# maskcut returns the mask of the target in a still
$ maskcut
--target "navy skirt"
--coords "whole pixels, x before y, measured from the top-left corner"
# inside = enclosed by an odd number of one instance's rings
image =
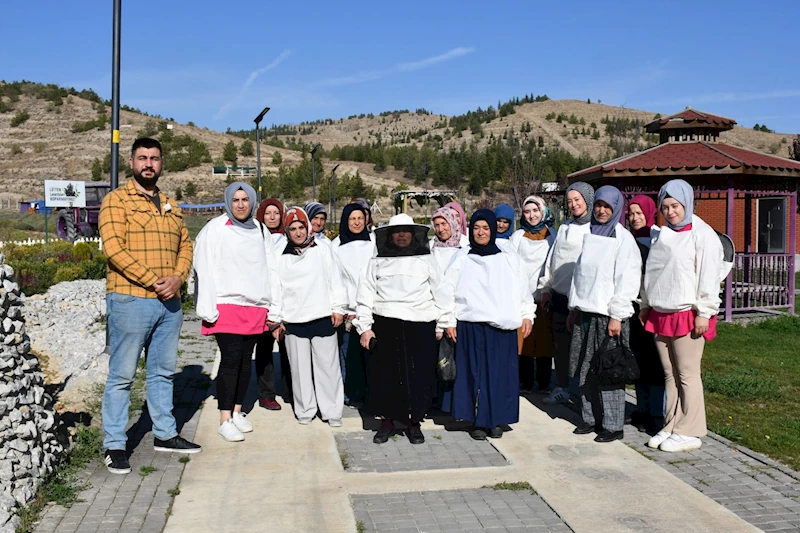
[[[456,419],[472,421],[476,427],[491,429],[504,425],[519,422],[519,378],[516,330],[502,330],[483,323],[476,323],[459,321],[457,325],[457,338],[455,354],[457,370],[453,390],[451,415]]]

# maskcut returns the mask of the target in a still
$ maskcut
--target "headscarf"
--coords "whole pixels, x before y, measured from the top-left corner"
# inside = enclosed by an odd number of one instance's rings
[[[468,253],[483,256],[493,255],[501,252],[496,243],[497,232],[496,219],[494,212],[488,209],[478,209],[471,217],[469,227],[470,250]],[[486,221],[489,226],[491,234],[489,242],[485,245],[479,245],[475,242],[474,231],[474,227],[477,221]]]
[[[429,227],[414,223],[412,218],[406,214],[399,214],[392,217],[387,225],[380,227],[375,230],[376,237],[377,257],[404,257],[430,254],[430,249],[426,244]],[[412,240],[409,246],[402,248],[398,247],[394,242],[392,238],[393,234],[401,231],[409,231],[412,235]]]
[[[367,229],[370,230],[373,225],[374,225],[371,212],[371,206],[365,198],[361,197],[351,199],[350,203],[358,204],[364,208],[365,212]]]
[[[652,198],[646,195],[635,195],[628,204],[633,205],[635,204],[639,206],[643,213],[645,218],[645,226],[638,230],[632,230],[633,237],[649,237],[651,228],[655,223],[657,210],[655,203]]]
[[[457,202],[449,202],[443,207],[447,207],[453,210],[458,214],[460,222],[462,236],[467,233],[467,224],[465,212],[461,205]]]
[[[694,192],[690,184],[681,179],[676,179],[668,181],[660,190],[658,197],[658,207],[660,208],[663,201],[668,197],[673,198],[683,205],[685,212],[684,218],[680,223],[675,225],[671,224],[667,221],[668,226],[674,230],[679,230],[692,223],[692,219],[694,196]]]
[[[370,240],[369,232],[367,228],[368,222],[368,210],[358,203],[347,204],[343,210],[339,230],[341,231],[339,232],[340,246],[356,240]],[[365,217],[365,227],[361,232],[356,234],[350,231],[348,221],[349,218],[353,211],[359,211],[363,213]]]
[[[532,233],[537,233],[542,230],[545,226],[552,226],[553,222],[553,218],[550,210],[543,198],[535,195],[531,195],[524,200],[523,205],[523,214],[520,219],[520,227],[526,231]],[[524,215],[525,206],[532,203],[535,204],[539,209],[542,214],[542,218],[538,224],[532,225],[528,222]]]
[[[262,201],[258,208],[256,217],[260,222],[264,223],[264,215],[268,206],[274,206],[278,208],[280,217],[279,216],[280,223],[277,228],[268,228],[271,234],[283,234],[284,230],[283,226],[284,208],[283,204],[276,198],[269,198]]]
[[[575,190],[580,193],[583,197],[587,206],[587,212],[582,216],[578,218],[572,218],[573,223],[581,225],[591,222],[591,214],[593,210],[593,206],[595,201],[595,192],[591,185],[584,182],[575,182],[568,187],[566,191],[567,195],[571,190]]]
[[[459,217],[458,213],[448,207],[443,207],[436,210],[431,219],[432,221],[437,218],[442,218],[450,225],[451,235],[447,241],[441,241],[438,237],[434,237],[433,244],[434,247],[459,247],[462,234]]]
[[[287,238],[287,245],[284,251],[285,254],[292,254],[299,255],[307,248],[315,246],[314,234],[311,229],[310,220],[307,214],[302,208],[296,206],[288,209],[283,218],[282,225],[285,229],[285,233]],[[305,241],[298,245],[293,243],[289,235],[289,226],[296,221],[303,223],[307,230],[307,236]]]
[[[248,229],[252,229],[256,227],[253,217],[253,208],[256,203],[256,193],[252,186],[243,182],[234,182],[227,186],[224,192],[225,213],[234,226],[240,227]],[[247,194],[250,202],[251,210],[244,222],[236,218],[233,213],[233,200],[235,193],[241,190]]]
[[[621,217],[624,205],[624,199],[622,194],[616,187],[607,185],[599,188],[594,195],[594,201],[592,205],[591,225],[590,230],[593,235],[608,237],[615,237],[615,228]],[[604,223],[598,222],[594,215],[594,202],[602,201],[611,206],[612,213],[608,221]]]
[[[327,211],[322,203],[312,201],[305,204],[304,210],[310,220],[320,213],[325,214],[327,221]]]
[[[509,239],[514,232],[515,228],[515,215],[513,207],[505,203],[501,203],[495,208],[494,212],[496,219],[503,218],[509,220],[510,224],[508,229],[502,233],[498,232],[497,237],[499,239]]]

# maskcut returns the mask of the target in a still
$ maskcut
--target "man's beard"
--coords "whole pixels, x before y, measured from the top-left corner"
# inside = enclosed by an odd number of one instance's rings
[[[133,177],[141,186],[146,187],[150,187],[155,186],[160,176],[160,173],[155,173],[155,171],[151,169],[148,169],[154,172],[154,176],[151,178],[147,178],[143,176],[141,172],[133,171]]]

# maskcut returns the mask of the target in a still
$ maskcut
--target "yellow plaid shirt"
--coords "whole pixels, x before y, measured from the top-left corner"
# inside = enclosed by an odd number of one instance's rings
[[[159,191],[161,214],[150,198],[136,188],[133,178],[126,185],[108,193],[102,203],[99,218],[99,229],[104,251],[108,258],[107,279],[107,293],[117,293],[145,298],[157,298],[153,285],[160,278],[171,275],[177,275],[185,282],[191,270],[193,247],[181,213],[176,202]]]

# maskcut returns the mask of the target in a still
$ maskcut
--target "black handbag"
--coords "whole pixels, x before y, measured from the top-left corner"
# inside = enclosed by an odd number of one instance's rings
[[[453,341],[446,337],[443,337],[440,341],[437,362],[437,376],[440,381],[455,381],[456,377],[456,369],[454,349],[455,347]]]
[[[594,357],[594,372],[597,377],[600,384],[604,386],[622,386],[628,383],[632,383],[640,377],[640,370],[632,350],[623,344],[620,337],[615,337],[616,341],[616,346],[609,348],[609,343],[612,337],[606,337]]]

